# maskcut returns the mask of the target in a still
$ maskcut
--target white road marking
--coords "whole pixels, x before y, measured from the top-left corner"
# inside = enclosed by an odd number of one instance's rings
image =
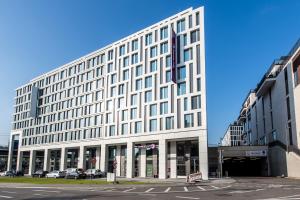
[[[201,198],[192,197],[178,196],[175,197],[177,198],[188,199],[192,199],[197,200],[195,199],[199,199]]]
[[[43,192],[56,193],[60,193],[62,191],[55,191],[41,190],[34,190],[32,191],[39,192]]]
[[[145,191],[147,193],[153,190],[155,188],[151,188]]]
[[[15,194],[17,192],[9,191],[0,191],[4,193]]]
[[[0,198],[3,198],[10,199],[14,197],[8,196],[6,196],[0,195]]]
[[[220,188],[212,185],[210,186],[215,189],[219,189]]]
[[[293,200],[300,199],[300,195],[299,194],[297,195],[288,196],[280,197],[269,198],[263,199],[258,199],[261,200]]]
[[[206,191],[206,189],[200,186],[198,186],[196,187],[203,191]]]
[[[132,188],[128,189],[123,191],[123,192],[127,192],[137,189],[135,188]]]
[[[169,192],[171,189],[171,187],[169,187],[163,192]]]
[[[36,193],[38,194],[34,194],[32,195],[39,196],[47,197],[49,195],[41,194]]]
[[[184,187],[184,191],[187,192],[189,191],[187,187]]]
[[[250,190],[244,191],[238,190],[230,192],[228,193],[234,193],[239,194],[253,192],[265,190],[266,189],[257,189],[255,190]]]

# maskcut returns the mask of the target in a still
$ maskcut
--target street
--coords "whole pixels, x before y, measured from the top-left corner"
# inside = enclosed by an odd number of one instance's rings
[[[14,186],[11,184],[0,184],[0,199],[41,199],[45,200],[56,199],[76,199],[80,200],[107,199],[125,200],[140,199],[142,198],[146,200],[163,199],[171,200],[180,199],[191,199],[189,200],[206,199],[242,199],[265,200],[281,200],[300,199],[300,180],[273,178],[239,178],[229,183],[206,183],[194,185],[161,185],[157,186],[153,185],[145,186],[136,185],[127,186],[123,185],[95,186],[73,185],[73,186],[38,185],[26,184]]]

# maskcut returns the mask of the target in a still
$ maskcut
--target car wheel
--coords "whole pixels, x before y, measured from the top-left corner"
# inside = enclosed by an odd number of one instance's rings
[[[57,177],[58,176],[54,176],[55,180]]]

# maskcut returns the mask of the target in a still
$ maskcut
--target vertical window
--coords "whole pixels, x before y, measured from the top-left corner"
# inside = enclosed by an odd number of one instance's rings
[[[124,84],[120,84],[122,85],[119,85],[119,95],[123,95],[124,93]]]
[[[192,111],[194,109],[200,109],[201,107],[201,96],[199,95],[195,96],[192,96],[191,99],[191,107]]]
[[[152,33],[148,33],[150,34],[147,34],[145,38],[145,42],[146,46],[152,44]]]
[[[134,64],[138,63],[138,54],[136,53],[132,55],[132,64]]]
[[[177,33],[179,33],[185,30],[185,19],[182,19],[178,21],[177,24]]]
[[[136,77],[141,76],[143,74],[142,69],[142,65],[140,65],[136,67]]]
[[[166,71],[166,83],[171,81],[171,72],[170,71]]]
[[[111,51],[108,51],[108,61],[112,60],[113,58],[113,50],[109,50]]]
[[[160,47],[160,54],[163,54],[168,52],[168,42],[165,42],[161,44]]]
[[[127,69],[128,70],[124,70],[123,73],[123,80],[128,80],[129,78],[129,70]]]
[[[162,40],[167,38],[168,36],[168,27],[164,27],[160,29],[160,39]]]
[[[111,125],[110,127],[109,125],[109,136],[115,136],[115,125]]]
[[[167,56],[166,59],[166,68],[170,67],[171,65],[171,56]]]
[[[115,97],[116,95],[116,87],[111,87],[111,97]]]
[[[189,28],[193,27],[192,26],[192,15],[189,15]]]
[[[184,81],[183,83],[179,83],[177,84],[178,88],[177,94],[180,95],[182,95],[186,93],[186,84]]]
[[[184,50],[184,62],[188,61],[192,59],[192,49],[191,48],[189,49]]]
[[[131,111],[131,119],[136,119],[137,117],[137,108],[132,108]]]
[[[108,73],[112,72],[113,68],[113,64],[111,63],[110,62],[107,66],[107,73]]]
[[[177,79],[180,80],[184,80],[186,77],[186,67],[184,66],[180,66],[182,67],[178,67],[177,70]]]
[[[201,112],[198,112],[197,115],[197,124],[198,126],[202,126],[202,121]]]
[[[136,122],[135,123],[135,133],[141,133],[142,127],[142,122],[140,121]]]
[[[188,109],[188,98],[186,96],[184,99],[184,111],[187,111]]]
[[[155,60],[153,61],[151,61],[150,66],[150,72],[153,72],[157,70],[157,61]]]
[[[199,12],[197,12],[196,15],[196,25],[199,25],[199,19],[200,21],[199,16]]]
[[[168,87],[164,87],[160,89],[160,99],[163,99],[168,98]]]
[[[194,125],[194,118],[193,114],[185,114],[184,117],[184,127],[186,128],[195,126]]]
[[[157,56],[157,47],[155,46],[153,47],[151,47],[150,52],[150,57],[152,58],[156,56]]]
[[[174,128],[174,117],[166,117],[166,122],[165,120],[166,126],[166,130],[169,130]]]
[[[117,74],[112,74],[111,77],[111,84],[115,84],[117,80]]]
[[[123,66],[125,67],[129,66],[129,57],[128,56],[124,58],[123,61]]]
[[[187,44],[187,34],[184,34],[183,37],[183,46],[186,46]]]
[[[190,38],[191,42],[192,43],[196,42],[200,40],[200,34],[198,29],[194,31],[191,31],[190,36],[191,40]]]
[[[152,87],[152,76],[148,76],[150,77],[146,77],[145,80],[145,88]]]
[[[136,91],[143,89],[142,88],[142,79],[138,79],[137,81],[136,79]]]
[[[112,100],[108,100],[107,103],[107,110],[111,111],[111,110],[115,109],[114,108]]]
[[[150,120],[150,132],[156,131],[157,129],[157,119],[154,119]]]
[[[135,94],[131,96],[131,105],[137,105],[137,94]]]
[[[197,78],[197,91],[201,91],[201,78]]]
[[[152,101],[152,91],[149,91],[145,92],[145,102],[149,102]]]
[[[168,103],[166,102],[162,102],[164,103],[160,103],[160,113],[161,115],[169,113],[168,112]]]
[[[136,39],[137,40],[133,40],[132,43],[132,51],[134,51],[138,49],[138,40]]]
[[[157,114],[157,105],[156,104],[152,104],[151,106],[150,104],[150,116],[156,116]]]
[[[124,121],[128,120],[128,111],[126,110],[124,110],[122,111],[121,120]]]
[[[119,55],[121,56],[125,54],[125,45],[123,45],[119,47]]]
[[[127,124],[122,124],[121,127],[121,134],[123,135],[127,135],[128,133],[128,124],[126,123]]]

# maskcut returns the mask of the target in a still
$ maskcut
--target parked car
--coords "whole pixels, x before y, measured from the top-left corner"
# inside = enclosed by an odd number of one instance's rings
[[[39,177],[40,178],[45,177],[46,174],[48,174],[48,171],[38,170],[32,174],[32,177]]]
[[[16,171],[15,174],[15,176],[24,176],[24,173],[21,169],[20,171]]]
[[[93,169],[89,169],[85,171],[86,176],[92,178],[101,178],[106,176],[106,173],[101,171],[102,170]]]
[[[45,177],[48,178],[64,178],[66,174],[65,171],[53,171],[48,173],[47,173]]]
[[[5,176],[5,171],[1,172],[0,171],[0,176]]]
[[[13,171],[5,171],[3,175],[4,176],[11,176],[9,177],[15,176],[15,172]]]
[[[67,169],[66,168],[66,173],[65,178],[68,179],[82,179],[86,178],[86,174],[84,173],[83,169],[71,168]]]

